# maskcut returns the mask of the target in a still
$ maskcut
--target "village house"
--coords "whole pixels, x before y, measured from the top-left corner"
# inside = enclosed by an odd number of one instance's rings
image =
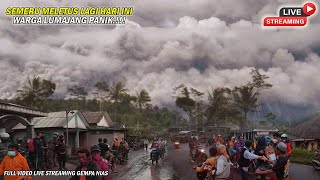
[[[108,144],[111,145],[114,139],[116,138],[120,140],[125,139],[126,139],[126,132],[128,131],[123,124],[115,122],[113,122],[107,112],[84,112],[82,113],[85,118],[90,126],[90,130],[88,132],[88,146],[91,146],[97,144],[99,138],[105,138],[108,140]]]
[[[60,112],[54,112],[48,113],[47,117],[34,118],[33,124],[34,126],[35,132],[42,132],[46,139],[52,139],[53,133],[57,133],[60,135],[64,135],[64,137],[67,137],[67,130],[68,132],[68,139],[67,144],[71,147],[77,148],[82,147],[90,147],[93,145],[98,144],[98,138],[107,138],[110,145],[111,145],[114,139],[117,138],[121,140],[125,138],[125,134],[128,130],[122,124],[118,123],[113,123],[109,115],[105,112],[89,112],[71,111],[67,113],[65,110]],[[19,122],[12,130],[13,139],[22,138],[26,140],[27,136],[26,131],[26,126],[20,123]]]
[[[86,133],[90,127],[86,120],[80,111],[71,111],[67,114],[65,110],[60,112],[54,112],[48,113],[47,117],[34,118],[33,123],[35,132],[42,132],[46,139],[52,139],[53,133],[57,132],[60,135],[64,135],[65,138],[67,129],[68,129],[68,142],[67,140],[68,145],[75,147],[82,147],[87,146]],[[20,138],[26,139],[26,126],[20,123],[13,128],[13,136],[15,139]]]
[[[293,128],[288,132],[291,143],[292,148],[306,148],[310,151],[314,151],[315,150],[320,149],[320,116],[309,121],[300,124]]]

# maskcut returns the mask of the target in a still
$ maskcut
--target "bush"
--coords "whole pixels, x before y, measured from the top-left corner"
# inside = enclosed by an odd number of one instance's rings
[[[292,157],[290,158],[291,162],[305,164],[309,164],[310,166],[313,157],[314,155],[314,153],[307,150],[308,149],[294,148],[296,149],[292,149]]]

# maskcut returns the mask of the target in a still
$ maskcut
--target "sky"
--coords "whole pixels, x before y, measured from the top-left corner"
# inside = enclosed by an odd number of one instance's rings
[[[253,0],[174,0],[135,0],[2,0],[0,7],[0,85],[0,98],[10,98],[14,97],[16,90],[26,81],[27,77],[38,76],[51,80],[57,84],[55,97],[63,98],[67,96],[67,88],[76,85],[84,86],[88,91],[92,91],[95,83],[99,81],[111,82],[120,80],[125,82],[128,89],[133,93],[142,89],[146,89],[152,98],[152,103],[161,106],[173,104],[172,89],[182,83],[204,92],[217,87],[231,87],[245,85],[251,78],[249,73],[252,68],[257,68],[260,72],[269,76],[269,82],[273,85],[272,89],[263,91],[262,101],[270,106],[274,103],[285,104],[289,106],[307,106],[318,107],[320,100],[320,40],[319,36],[320,28],[320,20],[319,15],[314,15],[308,27],[301,29],[262,29],[260,20],[266,15],[276,15],[279,8],[285,5],[303,6],[304,1],[270,0],[259,1]],[[65,25],[51,26],[19,25],[12,25],[11,18],[4,15],[5,9],[11,6],[63,7],[68,6],[80,7],[89,6],[93,7],[108,6],[134,6],[134,15],[128,18],[126,25],[113,27],[101,25],[91,26]]]

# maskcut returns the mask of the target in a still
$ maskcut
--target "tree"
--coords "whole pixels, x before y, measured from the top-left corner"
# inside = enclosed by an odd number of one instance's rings
[[[100,103],[100,111],[103,111],[103,102],[107,100],[109,96],[110,88],[108,83],[104,81],[100,82],[97,82],[95,85],[96,91],[93,93],[95,97],[99,99]]]
[[[115,121],[116,121],[117,115],[117,107],[116,107],[118,102],[126,95],[128,91],[125,87],[125,84],[120,81],[118,82],[113,82],[112,86],[110,88],[109,93],[110,97],[109,95],[110,100],[114,102],[115,117]]]
[[[189,116],[190,122],[189,120],[190,126],[191,129],[192,119],[192,110],[195,106],[196,102],[190,97],[190,92],[188,88],[183,84],[182,84],[172,89],[174,90],[174,94],[179,93],[178,96],[173,97],[175,98],[175,100],[176,106],[184,110]]]
[[[233,95],[234,100],[237,106],[244,112],[245,120],[247,123],[247,113],[251,110],[252,110],[256,107],[257,99],[257,93],[254,92],[254,87],[249,85],[247,85],[245,86],[235,87],[235,88],[232,93]]]
[[[69,86],[68,91],[73,98],[76,99],[77,105],[77,109],[81,108],[80,107],[79,100],[83,102],[83,103],[85,107],[86,101],[86,97],[88,94],[88,92],[84,89],[86,88],[76,85],[71,87],[70,88]]]
[[[151,102],[151,99],[148,92],[146,90],[142,89],[140,92],[136,92],[136,94],[135,101],[139,109],[142,110],[142,109],[147,107],[148,103]]]
[[[209,122],[213,120],[214,120],[215,125],[221,122],[221,120],[225,119],[226,115],[227,108],[230,106],[229,97],[228,97],[231,91],[229,88],[217,88],[213,90],[210,91],[212,92],[208,92],[208,99],[209,103],[206,110],[206,114],[209,121]]]
[[[252,82],[249,82],[249,85],[254,87],[257,94],[257,105],[255,111],[256,120],[253,122],[259,121],[260,117],[260,107],[261,105],[259,101],[260,91],[264,89],[268,89],[272,87],[272,84],[266,82],[266,81],[269,77],[266,75],[262,74],[256,69],[252,69],[252,71],[250,73],[252,77]]]
[[[56,84],[48,80],[39,78],[41,77],[35,77],[31,80],[28,76],[26,83],[17,91],[16,98],[19,101],[23,104],[32,108],[37,108],[41,109],[41,104],[47,100],[54,92],[56,87]]]

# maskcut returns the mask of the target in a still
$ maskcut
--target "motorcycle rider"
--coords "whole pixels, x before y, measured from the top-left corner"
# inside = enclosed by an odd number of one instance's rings
[[[161,147],[159,142],[155,140],[152,144],[152,145],[150,149],[154,149],[156,152],[157,156],[160,156],[160,147]],[[150,156],[150,160],[152,160],[152,153],[153,153],[151,150]]]
[[[217,153],[217,148],[215,147],[211,147],[209,150],[210,158],[209,158],[199,167],[193,167],[196,168],[197,173],[201,173],[201,172],[205,171],[207,172],[206,177],[207,178],[211,177],[211,172],[214,168],[215,169],[218,157],[217,155],[218,151]]]
[[[291,145],[288,139],[288,135],[286,134],[282,134],[281,136],[282,142],[284,142],[287,146],[287,154],[289,158],[292,154],[292,150]]]

